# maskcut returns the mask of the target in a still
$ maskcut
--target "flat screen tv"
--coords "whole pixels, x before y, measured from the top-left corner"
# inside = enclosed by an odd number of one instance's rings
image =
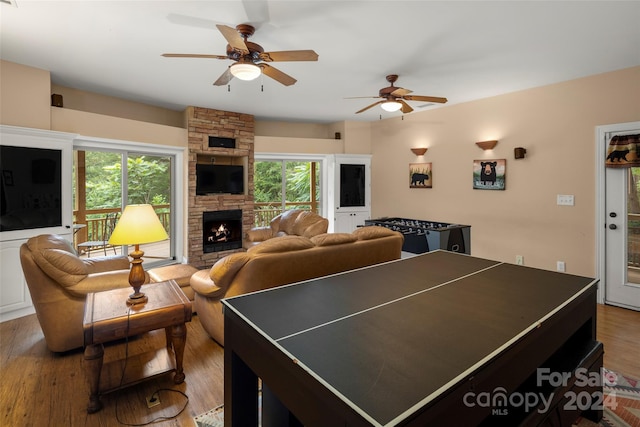
[[[0,189],[0,232],[62,226],[62,195],[61,176],[62,154],[61,150],[1,145],[0,150],[0,169],[2,173]]]
[[[365,164],[340,164],[340,207],[361,207],[365,206]]]
[[[196,195],[203,195],[219,193],[240,194],[244,194],[244,171],[242,165],[225,165],[203,164],[196,164]]]

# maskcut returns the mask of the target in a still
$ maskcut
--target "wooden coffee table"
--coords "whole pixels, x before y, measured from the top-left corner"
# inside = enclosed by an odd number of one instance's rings
[[[175,371],[174,383],[178,384],[184,382],[183,356],[186,339],[186,328],[185,323],[191,320],[192,312],[191,303],[174,280],[144,285],[141,290],[148,296],[148,303],[128,307],[126,302],[132,288],[124,288],[88,294],[85,306],[84,320],[85,366],[90,389],[90,398],[86,412],[93,413],[101,409],[100,395],[149,379],[168,372]],[[166,335],[166,347],[130,357],[126,361],[120,360],[103,365],[104,343],[155,330],[164,327]]]

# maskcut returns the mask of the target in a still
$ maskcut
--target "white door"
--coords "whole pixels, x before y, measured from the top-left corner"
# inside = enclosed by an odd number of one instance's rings
[[[636,310],[640,310],[640,193],[639,189],[640,181],[640,168],[605,168],[605,302],[611,304]],[[640,133],[640,125],[636,128],[604,133],[603,144],[604,149],[614,135]]]

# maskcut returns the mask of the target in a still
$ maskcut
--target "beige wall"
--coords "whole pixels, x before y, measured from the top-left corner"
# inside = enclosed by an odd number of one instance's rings
[[[50,129],[50,106],[51,102],[50,91],[50,72],[6,61],[0,60],[0,123],[8,125],[41,129]]]
[[[591,276],[595,275],[595,126],[640,120],[640,67],[629,69],[424,112],[371,123],[372,163],[372,216],[400,216],[471,225],[472,255],[514,263],[516,255],[524,255],[525,265],[554,270],[558,260],[565,261],[568,273]],[[472,190],[472,166],[474,159],[507,159],[506,191]],[[431,162],[433,167],[433,189],[409,189],[408,164],[414,162]],[[575,207],[556,206],[556,194],[574,194]],[[483,152],[474,142],[497,138],[500,143],[490,152]],[[430,148],[422,159],[415,156],[409,148],[422,146]],[[514,160],[514,147],[525,147],[527,151],[526,159]]]
[[[176,111],[121,99],[88,92],[53,84],[51,86],[51,93],[60,94],[63,98],[63,108],[68,109],[93,113],[101,115],[124,118],[133,120],[186,128],[183,111]]]
[[[180,147],[187,148],[187,129],[163,125],[109,116],[64,108],[51,107],[51,113],[52,121],[51,130],[64,132],[75,133],[85,136],[128,141],[141,142]]]
[[[297,138],[289,137],[261,136],[255,135],[255,153],[284,153],[307,154],[327,154],[344,153],[344,140],[312,138]]]

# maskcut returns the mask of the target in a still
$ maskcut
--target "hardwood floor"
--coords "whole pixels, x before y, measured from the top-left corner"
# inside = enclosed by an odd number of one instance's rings
[[[159,417],[171,417],[181,410],[187,399],[179,393],[163,391],[159,392],[161,404],[149,409],[145,399],[159,389],[176,389],[188,395],[188,403],[182,413],[174,419],[152,424],[156,426],[194,426],[193,417],[223,403],[223,349],[208,336],[200,324],[196,314],[187,326],[187,343],[184,355],[185,382],[179,385],[172,384],[173,374],[168,374],[125,389],[104,395],[101,400],[105,408],[94,414],[87,414],[88,388],[85,378],[82,349],[62,354],[54,354],[47,349],[36,316],[32,315],[0,324],[0,426],[98,426],[105,427],[122,425],[118,420],[126,424],[143,424]],[[164,346],[165,335],[162,329],[129,340],[129,356]],[[104,362],[124,358],[126,345],[124,341],[105,346]]]
[[[197,315],[187,324],[188,336],[184,359],[186,381],[178,387],[171,382],[172,375],[166,375],[102,397],[104,408],[98,413],[87,415],[88,390],[84,375],[82,349],[59,355],[48,352],[35,314],[0,324],[0,426],[95,426],[106,427],[136,424],[142,424],[159,417],[171,417],[181,410],[187,399],[178,393],[159,391],[161,405],[147,409],[145,398],[159,389],[176,389],[188,395],[188,404],[176,418],[155,423],[154,426],[193,426],[193,417],[223,403],[223,349],[204,333]],[[604,365],[610,369],[640,379],[640,312],[609,306],[598,306],[598,339],[605,344]],[[141,353],[164,345],[164,331],[154,332],[129,340],[129,354]],[[125,342],[105,346],[105,362],[125,357]]]
[[[604,366],[609,369],[636,378],[640,379],[640,312],[606,305],[598,305],[597,320],[597,339],[603,343],[604,347]]]

